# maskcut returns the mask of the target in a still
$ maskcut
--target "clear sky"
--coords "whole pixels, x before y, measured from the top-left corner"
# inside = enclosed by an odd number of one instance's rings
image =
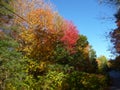
[[[101,19],[104,17],[113,17],[113,14],[115,14],[115,10],[111,7],[109,7],[105,5],[102,4],[102,5],[98,3],[98,0],[50,0],[55,6],[56,10],[58,11],[60,15],[64,17],[65,19],[70,20],[75,24],[79,31],[79,33],[84,35],[87,36],[88,40],[90,44],[96,52],[97,56],[98,57],[102,55],[105,55],[108,59],[111,56],[110,51],[108,51],[110,44],[110,43],[105,37],[105,32],[109,32],[112,29],[116,28],[115,21],[116,20]]]

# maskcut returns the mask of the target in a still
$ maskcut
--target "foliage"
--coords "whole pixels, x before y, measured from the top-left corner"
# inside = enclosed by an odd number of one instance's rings
[[[101,56],[97,58],[98,66],[99,72],[104,73],[108,70],[107,62],[107,58],[105,56]]]
[[[63,86],[63,82],[65,81],[66,74],[65,76],[63,72],[51,71],[49,72],[48,72],[45,78],[45,79],[44,83],[45,81],[44,85],[44,89],[55,90],[63,90],[61,89],[65,87],[61,87]]]
[[[7,1],[9,0],[1,0],[0,3],[0,28],[4,26],[1,25],[4,25],[6,23],[10,23],[10,21],[13,17],[11,11],[12,13],[13,9],[10,3],[12,0]]]
[[[75,46],[76,53],[72,55],[73,59],[71,63],[75,68],[77,70],[82,71],[86,71],[86,72],[90,71],[91,67],[90,61],[89,58],[89,44],[87,40],[87,37],[83,35],[79,35],[79,37]]]
[[[13,11],[11,10],[13,10],[12,6],[10,6],[10,2],[13,0],[0,0],[0,17],[6,15],[10,15],[11,13],[9,10]],[[6,8],[10,9],[8,10]]]
[[[120,72],[120,56],[118,56],[113,60],[109,60],[108,62],[108,66],[112,71],[112,69],[115,70],[119,70]]]
[[[114,15],[116,20],[115,23],[116,21],[117,28],[112,30],[112,31],[109,32],[110,40],[113,45],[112,50],[113,55],[114,54],[118,53],[116,54],[120,54],[120,42],[119,44],[120,36],[120,10],[118,10],[118,12]]]
[[[21,21],[17,23],[20,25],[22,25],[19,40],[17,41],[19,41],[21,45],[20,47],[20,51],[24,52],[29,58],[31,58],[35,59],[39,61],[47,61],[51,60],[51,56],[53,56],[53,52],[55,47],[56,47],[56,43],[57,43],[59,38],[61,37],[61,33],[60,32],[62,27],[62,19],[58,14],[53,12],[49,6],[49,4],[43,4],[42,0],[41,0],[39,4],[36,0],[28,1],[26,0],[22,2],[18,0],[18,3],[22,3],[24,2],[33,5],[33,7],[30,8],[28,12],[26,9],[23,10],[23,12],[19,12],[17,13],[25,14],[24,18],[25,17],[27,21],[23,20],[20,20]],[[29,5],[25,4],[26,5],[22,8],[25,8],[29,7]],[[39,8],[40,9],[34,7],[35,4],[35,7],[37,3]],[[19,21],[19,19],[20,18],[15,18],[15,20]],[[47,7],[46,9],[44,8]],[[60,25],[61,27],[59,27]],[[27,11],[24,11],[25,10]]]
[[[65,21],[65,28],[64,26],[65,29],[63,37],[62,36],[61,40],[67,47],[67,49],[71,51],[69,52],[72,52],[70,53],[75,52],[69,49],[75,48],[74,47],[78,39],[78,31],[75,26],[74,26],[72,22]]]
[[[55,64],[51,64],[49,67],[48,71],[45,75],[41,76],[38,76],[36,80],[32,75],[28,75],[25,81],[25,85],[27,88],[29,90],[29,89],[32,90],[32,89],[37,90],[39,89],[42,90],[46,89],[51,90],[57,90],[55,89],[60,90],[90,90],[88,89],[95,90],[103,90],[107,85],[107,77],[103,75],[97,74],[99,75],[93,74],[91,74],[83,72],[76,71],[72,70],[73,68],[68,65],[63,66],[65,65]],[[71,70],[73,71],[71,72],[70,72]]]
[[[99,90],[103,90],[107,85],[106,81],[106,77],[102,75],[98,75],[92,74],[81,72],[74,72],[70,74],[68,79],[67,79],[69,84],[69,88],[64,90],[97,90],[95,89]]]
[[[38,26],[34,29],[27,28],[29,29],[27,30],[23,30],[20,35],[21,49],[24,53],[25,52],[28,57],[33,58],[37,60],[50,60],[51,57],[53,53],[52,51],[54,50],[55,44],[57,40],[57,36],[58,37],[55,31],[53,32],[52,33],[53,29],[52,31],[52,26],[54,26],[52,21],[53,21],[53,16],[52,12],[45,10],[38,9],[40,10],[36,10],[29,14],[28,19],[29,23],[30,21],[32,25],[36,25]],[[39,20],[38,17],[39,17],[42,16]],[[45,20],[47,21],[44,21]]]
[[[111,39],[112,45],[113,43],[114,53],[118,52],[117,53],[119,54],[120,53],[120,49],[118,48],[120,48],[119,43],[120,38],[119,40],[120,36],[119,38],[119,29],[120,28],[116,29],[115,30],[110,32]]]
[[[52,6],[50,2],[43,0],[14,0],[12,3],[12,5],[14,9],[14,11],[15,11],[17,15],[13,17],[15,18],[14,19],[15,23],[24,27],[24,23],[26,26],[27,24],[29,28],[30,27],[34,28],[34,26],[32,24],[34,23],[28,20],[26,19],[28,19],[28,15],[29,13],[34,11],[35,13],[35,10],[39,9],[44,10],[52,11]],[[46,20],[44,19],[43,19],[45,14],[43,15],[42,13],[43,17],[36,17],[38,18],[34,17],[35,18],[37,18],[32,20],[33,21],[35,21],[37,19],[37,21],[41,19],[40,18],[42,19],[40,20]],[[33,16],[38,16],[38,13],[37,15],[33,14]],[[43,12],[44,14],[44,11]]]
[[[89,58],[92,65],[93,70],[91,71],[96,72],[98,69],[98,64],[96,58],[97,58],[96,53],[92,47],[91,45],[89,52]]]
[[[92,65],[89,60],[89,50],[87,49],[90,49],[86,46],[88,46],[88,42],[85,36],[81,35],[79,35],[79,37],[76,43],[76,44],[73,49],[75,52],[73,53],[69,52],[69,50],[66,50],[66,49],[63,44],[59,43],[58,42],[56,49],[55,47],[53,59],[54,60],[58,63],[64,65],[68,64],[69,65],[74,67],[76,69],[74,70],[85,71],[87,72],[90,71],[91,68],[88,68]]]
[[[67,74],[64,73],[65,70],[67,66],[63,67],[62,65],[57,64],[53,65],[55,64],[50,64],[48,67],[46,74],[42,75],[38,75],[36,80],[36,78],[33,77],[35,76],[29,75],[27,76],[25,81],[25,85],[30,89],[27,90],[31,89],[38,90],[48,90],[46,89],[51,90],[57,90],[55,89],[59,90],[63,90],[64,86],[63,88],[64,84],[65,80],[66,81]]]
[[[60,44],[58,43],[54,51],[54,53],[53,60],[58,63],[61,64],[69,64],[70,59],[70,55],[68,51],[65,49],[61,43]]]
[[[93,59],[96,59],[97,55],[96,57],[96,52],[95,51],[92,47],[91,45],[90,48],[89,53],[89,57],[92,63]]]
[[[2,30],[0,30],[0,89],[3,90],[80,90],[78,89],[85,90],[96,90],[103,89],[106,85],[106,77],[102,75],[98,75],[89,73],[94,68],[94,64],[90,62],[95,58],[95,54],[94,50],[91,49],[88,40],[87,42],[87,37],[83,35],[79,35],[76,26],[71,22],[63,19],[58,13],[53,10],[50,3],[43,0],[16,0],[10,3],[14,6],[14,9],[16,16],[13,17],[15,26],[12,25],[14,24],[6,24],[11,27],[7,27],[3,25]],[[5,29],[8,29],[8,33],[7,35],[7,30]]]
[[[75,53],[81,54],[83,57],[79,59],[89,59],[89,43],[86,36],[82,35],[79,35],[79,37],[77,41],[75,49],[77,52]]]
[[[13,90],[16,88],[20,89],[21,85],[23,85],[23,81],[25,77],[26,74],[25,74],[24,70],[25,60],[20,52],[17,52],[16,49],[18,45],[16,41],[9,37],[5,35],[4,34],[4,39],[0,40],[0,89],[3,90],[12,89],[13,87]]]

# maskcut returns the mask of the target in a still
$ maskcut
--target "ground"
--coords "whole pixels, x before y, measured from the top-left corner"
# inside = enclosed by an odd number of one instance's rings
[[[120,71],[117,71],[113,70],[109,72],[109,73],[111,80],[111,86],[110,84],[109,90],[120,90]]]

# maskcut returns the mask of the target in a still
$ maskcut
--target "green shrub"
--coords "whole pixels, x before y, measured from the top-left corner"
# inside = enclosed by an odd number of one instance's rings
[[[66,75],[62,72],[53,71],[49,71],[45,76],[38,76],[38,79],[37,80],[32,77],[34,76],[27,76],[26,80],[25,81],[25,85],[27,88],[27,90],[63,90],[64,87],[63,86],[65,80],[67,75]]]
[[[68,78],[67,83],[69,84],[69,88],[65,90],[102,90],[107,86],[106,77],[102,75],[91,74],[83,72],[78,72],[74,71],[76,72],[71,73]]]

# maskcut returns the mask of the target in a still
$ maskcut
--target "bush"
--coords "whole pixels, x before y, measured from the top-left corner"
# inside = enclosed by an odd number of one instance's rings
[[[69,83],[69,88],[65,89],[68,90],[102,90],[107,86],[106,77],[102,75],[89,74],[89,73],[82,72],[78,72],[74,71],[76,72],[71,73],[68,78],[67,81],[68,85]]]
[[[38,77],[37,81],[35,78],[34,80],[34,77],[30,75],[29,77],[28,75],[25,81],[25,84],[28,90],[63,90],[64,87],[63,86],[65,80],[67,75],[66,75],[62,72],[53,71],[49,71],[45,76],[38,76]]]

